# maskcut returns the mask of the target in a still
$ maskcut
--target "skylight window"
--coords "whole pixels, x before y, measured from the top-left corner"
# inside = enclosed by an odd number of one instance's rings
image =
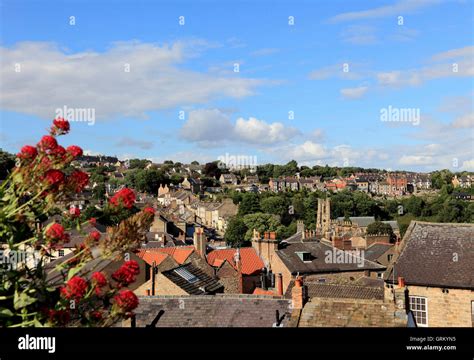
[[[302,252],[296,252],[296,253],[300,259],[304,262],[311,262],[312,260],[311,253],[309,252],[304,251]]]
[[[175,269],[174,272],[184,279],[190,283],[194,283],[198,281],[199,279],[194,275],[187,270],[183,268],[177,268],[179,269]]]

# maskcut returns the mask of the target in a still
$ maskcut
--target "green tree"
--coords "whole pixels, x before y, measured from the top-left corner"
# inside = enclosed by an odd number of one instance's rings
[[[281,224],[279,220],[278,216],[270,214],[258,213],[252,213],[244,216],[243,221],[247,229],[245,236],[245,241],[251,241],[253,234],[254,229],[258,231],[262,234],[266,231],[274,231],[276,232]]]
[[[234,247],[238,247],[242,246],[245,242],[245,235],[248,230],[242,218],[238,217],[232,217],[229,221],[224,237],[225,243]]]
[[[252,193],[244,193],[242,196],[242,200],[239,207],[239,215],[242,216],[248,214],[256,213],[261,211],[259,202],[259,198],[258,194]]]

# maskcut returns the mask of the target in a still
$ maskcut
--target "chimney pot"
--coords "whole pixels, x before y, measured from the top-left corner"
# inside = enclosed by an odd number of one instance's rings
[[[399,287],[404,288],[405,286],[405,281],[404,277],[398,277],[398,283]]]

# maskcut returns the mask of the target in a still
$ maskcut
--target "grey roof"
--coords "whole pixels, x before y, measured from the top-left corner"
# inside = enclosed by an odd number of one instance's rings
[[[223,285],[215,279],[212,278],[197,267],[190,263],[161,273],[187,293],[193,295],[203,295],[207,293],[214,293],[223,291]],[[189,279],[184,275],[189,274]]]
[[[474,289],[474,224],[431,223],[412,221],[402,241],[402,250],[386,277],[389,282],[394,278],[404,277],[406,285],[417,285],[439,287]]]
[[[245,295],[231,295],[217,294],[219,295],[191,296],[174,296],[170,297],[156,296],[139,297],[139,306],[135,310],[137,327],[144,327],[148,325],[156,327],[273,327],[278,317],[282,326],[287,326],[291,312],[291,300],[265,296]]]
[[[349,217],[350,221],[355,224],[356,224],[361,227],[366,227],[372,223],[375,222],[375,218],[372,216],[367,216],[365,217]],[[345,219],[344,217],[338,217],[337,220],[342,221],[346,220]]]
[[[298,273],[303,274],[310,274],[336,272],[355,271],[369,270],[380,271],[385,270],[384,266],[375,263],[367,260],[358,258],[354,255],[326,244],[319,241],[311,241],[307,242],[301,242],[281,243],[282,248],[277,251],[277,254],[293,275]],[[341,252],[351,260],[351,262],[341,263],[326,263],[326,257],[327,251],[332,252],[334,251]],[[297,252],[309,252],[311,255],[311,261],[303,262],[298,255]],[[359,265],[360,260],[363,260],[362,266]]]
[[[398,230],[399,228],[398,222],[395,220],[391,220],[387,221],[382,221],[382,223],[389,224],[392,228],[394,230]]]
[[[365,250],[365,258],[371,261],[377,261],[377,259],[394,246],[393,244],[383,243],[374,243]]]
[[[330,283],[326,284],[315,281],[305,281],[304,284],[307,290],[307,294],[309,298],[339,298],[362,299],[371,299],[384,300],[384,292],[383,281],[379,282],[379,286],[367,286],[352,284],[338,284]],[[294,281],[291,281],[285,295],[286,298],[291,298],[291,291],[294,286]]]

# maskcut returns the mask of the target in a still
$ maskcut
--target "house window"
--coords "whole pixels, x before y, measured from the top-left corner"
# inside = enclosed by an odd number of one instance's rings
[[[387,254],[387,259],[389,263],[393,258],[393,254],[389,254],[388,256]]]
[[[428,315],[427,302],[427,298],[423,297],[415,296],[410,296],[409,299],[410,306],[410,310],[412,311],[417,324],[420,327],[427,327],[428,325]]]
[[[65,250],[61,249],[59,250],[58,251],[58,257],[63,257],[64,255],[64,251]]]

